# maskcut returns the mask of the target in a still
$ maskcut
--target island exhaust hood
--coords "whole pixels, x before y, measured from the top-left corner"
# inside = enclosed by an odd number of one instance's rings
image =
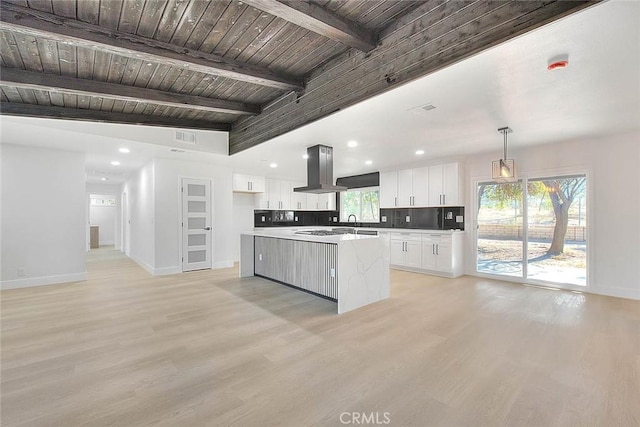
[[[308,178],[307,182],[307,186],[294,188],[293,192],[302,192],[319,194],[335,192],[346,191],[347,187],[333,185],[333,166],[332,147],[321,145],[317,145],[307,148],[307,174]]]

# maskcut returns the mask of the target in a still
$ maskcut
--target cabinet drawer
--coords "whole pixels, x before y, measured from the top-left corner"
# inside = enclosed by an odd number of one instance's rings
[[[405,233],[394,232],[390,233],[390,240],[414,241],[418,242],[422,241],[422,234],[418,233]]]

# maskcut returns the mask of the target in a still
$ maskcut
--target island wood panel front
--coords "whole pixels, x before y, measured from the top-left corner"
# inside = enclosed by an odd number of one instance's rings
[[[337,266],[338,248],[336,244],[321,243],[256,236],[254,242],[254,253],[255,275],[261,276],[270,279],[289,285],[335,300],[338,296]]]

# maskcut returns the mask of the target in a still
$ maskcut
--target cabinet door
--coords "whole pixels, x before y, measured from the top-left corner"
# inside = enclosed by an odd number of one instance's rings
[[[450,243],[438,243],[436,247],[436,253],[437,261],[436,270],[447,273],[453,273],[452,254],[452,247]]]
[[[459,183],[459,168],[458,163],[448,163],[443,165],[443,205],[450,206],[455,206],[460,204]]]
[[[397,265],[405,265],[405,260],[404,241],[400,240],[391,240],[390,245],[390,263]]]
[[[296,192],[292,192],[291,203],[291,208],[295,210],[306,210],[307,208],[307,194],[305,193]]]
[[[277,210],[279,209],[280,195],[280,181],[271,179],[267,180],[267,192],[268,196],[266,209]]]
[[[259,193],[257,198],[256,199],[256,209],[269,209],[269,193],[265,191],[266,192]]]
[[[429,167],[424,167],[422,168],[417,168],[413,170],[413,197],[414,206],[419,207],[425,207],[429,206]]]
[[[442,205],[443,185],[443,165],[435,165],[429,167],[429,206],[438,206]]]
[[[264,193],[266,189],[265,180],[265,178],[261,176],[252,176],[250,180],[251,184],[250,183],[251,190],[252,192],[257,193]]]
[[[233,191],[236,192],[249,192],[250,190],[249,180],[247,175],[235,174],[233,174]]]
[[[437,269],[436,252],[435,247],[436,243],[432,241],[426,241],[422,243],[422,269],[435,270]]]
[[[306,194],[307,200],[307,209],[312,210],[318,210],[319,206],[318,198],[318,194],[308,193]]]
[[[335,210],[336,203],[335,198],[335,193],[325,193],[323,194],[318,194],[317,201],[318,206],[318,210]]]
[[[379,187],[380,207],[383,208],[395,208],[397,204],[398,174],[395,172],[387,172],[383,173],[380,173],[380,183]]]
[[[417,241],[407,241],[405,245],[406,249],[406,257],[405,264],[406,266],[420,268],[422,265],[422,243]]]
[[[401,207],[407,207],[412,206],[413,186],[413,171],[410,169],[406,170],[402,170],[397,173],[398,177],[397,182],[397,205]]]
[[[280,195],[279,202],[280,200],[279,209],[292,209],[291,198],[292,200],[292,186],[291,182],[285,181],[280,181]]]

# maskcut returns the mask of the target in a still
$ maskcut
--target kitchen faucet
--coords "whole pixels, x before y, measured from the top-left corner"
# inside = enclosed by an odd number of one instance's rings
[[[357,218],[355,214],[350,214],[348,217],[347,223],[348,222],[350,222],[350,219],[353,215],[354,219],[354,223],[358,222],[357,221]]]

